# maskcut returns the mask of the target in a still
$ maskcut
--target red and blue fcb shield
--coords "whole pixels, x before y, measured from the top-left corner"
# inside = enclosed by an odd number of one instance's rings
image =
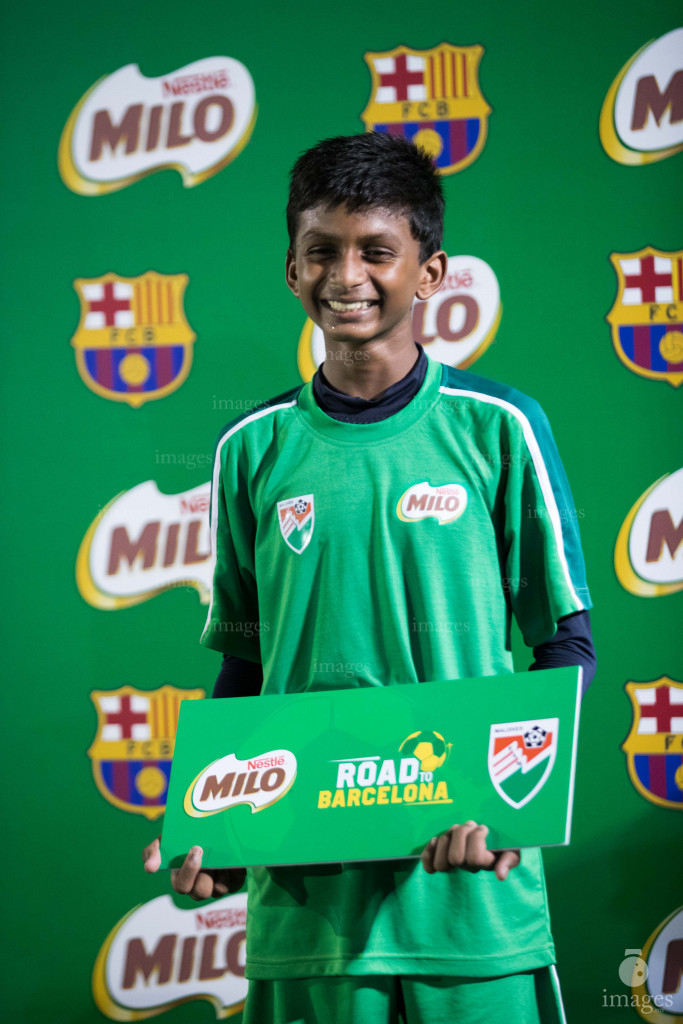
[[[651,380],[664,380],[676,388],[683,383],[683,251],[664,251],[648,246],[639,251],[630,253],[614,252],[609,256],[618,278],[618,293],[614,304],[606,318],[611,325],[612,339],[618,358],[633,372]]]
[[[192,362],[194,335],[186,319],[183,306],[183,296],[189,278],[185,274],[165,275],[150,271],[136,278],[126,278],[110,272],[98,278],[74,280],[74,286],[81,304],[80,321],[72,342],[76,352],[77,369],[84,383],[95,393],[110,400],[124,402],[136,408],[148,401],[162,398],[176,390],[188,376]]]
[[[642,683],[628,682],[625,687],[632,704],[633,720],[630,732],[622,746],[627,756],[627,767],[630,778],[638,792],[653,803],[669,808],[683,810],[683,684],[665,676],[655,681]]]
[[[432,157],[437,168],[444,174],[451,174],[461,170],[473,162],[483,149],[487,134],[488,115],[492,112],[481,92],[478,79],[478,67],[484,51],[480,45],[464,47],[443,43],[429,50],[414,50],[402,45],[390,51],[368,53],[364,55],[372,76],[372,93],[367,106],[361,116],[367,130],[405,137],[426,150]]]
[[[94,780],[101,794],[116,807],[154,820],[164,813],[179,711],[181,701],[201,699],[206,696],[202,689],[184,690],[167,684],[154,691],[143,691],[127,685],[113,691],[93,691],[90,695],[97,711],[98,723],[97,734],[88,752],[92,762]]]

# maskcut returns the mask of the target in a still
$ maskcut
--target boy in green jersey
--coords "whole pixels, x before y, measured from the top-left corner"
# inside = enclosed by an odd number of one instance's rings
[[[255,676],[262,694],[465,678],[513,672],[508,629],[513,614],[536,658],[534,667],[582,663],[590,668],[592,653],[586,610],[590,605],[571,497],[546,419],[536,403],[511,389],[429,360],[412,338],[411,307],[439,291],[448,265],[441,243],[443,204],[441,181],[427,156],[401,138],[370,134],[327,140],[301,156],[293,171],[288,214],[287,284],[325,336],[326,359],[311,383],[294,389],[229,424],[219,439],[213,478],[211,526],[215,570],[211,604],[202,642],[226,656],[216,695],[248,695]],[[249,869],[246,1024],[365,1024],[503,1021],[521,1024],[563,1021],[539,850],[488,851],[484,824],[461,822],[429,843],[419,861]],[[175,889],[199,899],[223,895],[242,882],[239,872],[201,871],[201,850],[195,846],[172,878]],[[457,514],[442,522],[429,500],[438,490],[457,503]],[[157,840],[143,853],[148,872],[160,865]]]

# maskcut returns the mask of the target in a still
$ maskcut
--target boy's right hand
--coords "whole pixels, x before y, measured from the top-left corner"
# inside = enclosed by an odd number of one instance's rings
[[[200,870],[203,852],[201,847],[195,846],[190,849],[181,868],[171,870],[171,885],[177,893],[190,896],[196,900],[204,900],[212,897],[218,898],[227,894],[236,892],[243,886],[246,875],[246,868]],[[152,874],[159,870],[161,864],[160,847],[160,837],[158,837],[143,850],[142,855],[145,871]]]

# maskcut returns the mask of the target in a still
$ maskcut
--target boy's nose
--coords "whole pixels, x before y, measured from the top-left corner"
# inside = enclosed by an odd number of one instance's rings
[[[335,264],[333,271],[333,278],[336,284],[344,289],[352,288],[364,282],[366,274],[366,269],[361,254],[353,251],[349,251],[341,254]]]

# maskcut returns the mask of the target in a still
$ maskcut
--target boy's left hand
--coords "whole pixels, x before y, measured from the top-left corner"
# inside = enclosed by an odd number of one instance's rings
[[[487,849],[486,838],[489,832],[488,827],[470,820],[461,825],[457,823],[441,836],[435,837],[427,844],[421,856],[422,863],[427,873],[446,872],[459,868],[475,873],[481,870],[494,871],[498,880],[504,880],[511,869],[520,864],[520,849],[491,851]]]

